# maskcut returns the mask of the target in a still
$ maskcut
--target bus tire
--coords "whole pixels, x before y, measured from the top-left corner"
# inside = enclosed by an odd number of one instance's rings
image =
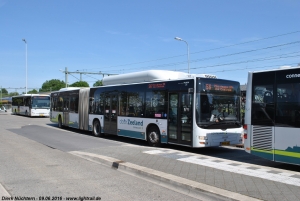
[[[62,128],[62,120],[60,115],[58,118],[58,127],[61,128]]]
[[[104,135],[105,134],[101,133],[101,126],[99,120],[94,120],[93,122],[93,126],[92,131],[93,135],[95,135],[97,137],[104,137]]]
[[[151,126],[147,131],[147,140],[149,145],[155,147],[159,147],[161,144],[160,137],[160,133],[159,129],[155,126]]]

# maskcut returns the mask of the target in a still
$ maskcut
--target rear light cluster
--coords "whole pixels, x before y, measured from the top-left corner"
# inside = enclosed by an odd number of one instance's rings
[[[244,139],[247,139],[247,125],[245,124],[243,125],[244,133]]]

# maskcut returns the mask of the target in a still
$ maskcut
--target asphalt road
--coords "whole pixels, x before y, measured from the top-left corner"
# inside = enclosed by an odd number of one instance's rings
[[[118,148],[126,143],[109,139],[105,139],[97,138],[86,133],[75,132],[71,130],[58,129],[45,118],[30,118],[12,115],[0,115],[0,182],[6,191],[13,197],[18,196],[22,198],[40,200],[64,200],[82,197],[91,198],[101,198],[101,200],[196,200],[228,200],[228,199],[217,196],[204,193],[197,199],[162,186],[157,183],[129,175],[111,168],[76,156],[69,153],[71,151],[112,147]],[[1,200],[8,200],[11,198],[5,195]]]
[[[53,185],[53,180],[59,195],[69,196],[74,192],[74,196],[91,195],[96,196],[97,192],[101,192],[105,196],[109,190],[108,196],[103,198],[111,200],[118,200],[120,196],[124,199],[137,200],[143,199],[148,200],[192,200],[196,198],[202,200],[228,200],[227,198],[213,194],[204,192],[195,196],[173,188],[169,188],[160,183],[133,175],[128,175],[99,163],[92,157],[95,153],[97,157],[109,156],[119,159],[123,157],[126,161],[144,161],[136,157],[148,157],[144,153],[154,153],[158,151],[167,151],[168,153],[160,153],[161,157],[154,157],[144,164],[160,163],[156,160],[171,160],[167,157],[179,157],[179,155],[171,153],[179,151],[184,155],[195,155],[201,157],[210,157],[218,166],[220,161],[227,160],[232,162],[232,167],[238,163],[248,166],[250,170],[257,169],[266,169],[273,173],[287,172],[299,174],[300,170],[298,166],[272,162],[246,153],[242,148],[232,147],[216,147],[196,149],[172,145],[165,145],[163,149],[152,150],[145,141],[109,135],[104,138],[93,137],[90,132],[67,128],[60,129],[46,118],[31,118],[6,114],[0,116],[0,153],[6,153],[0,155],[0,164],[6,164],[0,167],[0,181],[10,193],[32,194],[24,190],[24,185],[38,196],[42,193],[56,192],[53,186],[49,187],[49,182]],[[277,190],[271,189],[257,197],[252,189],[256,189],[257,192],[268,185],[258,178],[252,179],[263,187],[248,186],[246,180],[242,192],[247,189],[246,194],[256,197],[266,198],[273,201]],[[213,185],[227,189],[229,185],[223,187],[222,183],[229,183],[220,179],[229,173],[223,172],[220,176],[212,175],[217,183],[207,181]],[[291,187],[293,194],[290,198],[282,196],[288,200],[293,200],[298,193],[294,191],[295,187]],[[239,188],[240,182],[237,180],[234,188]],[[78,158],[81,153],[90,156]],[[198,173],[192,171],[191,179]],[[48,192],[40,186],[47,185]],[[206,169],[207,172],[216,170],[212,169]],[[289,192],[285,192],[285,196],[289,196]],[[128,190],[125,196],[122,195],[126,190]],[[169,166],[162,161],[163,166]],[[86,188],[89,194],[84,194]],[[183,169],[180,174],[185,175]],[[65,181],[78,181],[70,183]],[[75,153],[80,153],[77,158]],[[189,171],[189,165],[185,166]],[[156,168],[164,170],[158,166]],[[65,189],[62,194],[61,189]],[[123,189],[119,194],[119,189]]]

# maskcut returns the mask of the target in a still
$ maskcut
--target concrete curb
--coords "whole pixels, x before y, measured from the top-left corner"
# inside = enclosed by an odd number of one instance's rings
[[[212,195],[216,195],[234,200],[253,201],[258,201],[259,199],[254,198],[226,190],[200,183],[187,179],[155,170],[127,162],[121,161],[120,160],[105,156],[96,154],[78,151],[72,151],[71,154],[72,154],[90,161],[109,166],[125,173],[139,177],[143,176],[144,180],[146,175],[148,181],[155,183],[159,183],[160,185],[170,189],[173,189],[182,193],[190,196],[199,199],[199,194],[205,194],[206,198],[209,197],[213,198]]]

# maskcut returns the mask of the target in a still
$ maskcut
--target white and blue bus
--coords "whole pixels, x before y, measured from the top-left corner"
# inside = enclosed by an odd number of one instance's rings
[[[240,107],[240,84],[234,81],[219,79],[211,75],[203,75],[189,74],[180,72],[157,70],[145,71],[111,76],[102,78],[104,86],[89,88],[67,88],[51,93],[51,104],[50,121],[58,123],[59,128],[63,126],[92,131],[95,136],[101,136],[109,134],[145,140],[152,146],[158,146],[162,143],[174,144],[192,147],[203,147],[227,145],[242,144],[242,139],[243,129],[241,124]],[[220,114],[212,114],[217,108],[221,108]]]
[[[270,160],[280,162],[300,165],[300,67],[284,67],[279,69],[254,72],[249,72],[248,79],[246,97],[244,133],[244,145],[245,151],[254,155]]]
[[[21,94],[23,95],[13,96],[12,99],[12,113],[15,114],[35,117],[33,116],[40,117],[49,117],[50,109],[50,97],[49,95],[37,94]]]

